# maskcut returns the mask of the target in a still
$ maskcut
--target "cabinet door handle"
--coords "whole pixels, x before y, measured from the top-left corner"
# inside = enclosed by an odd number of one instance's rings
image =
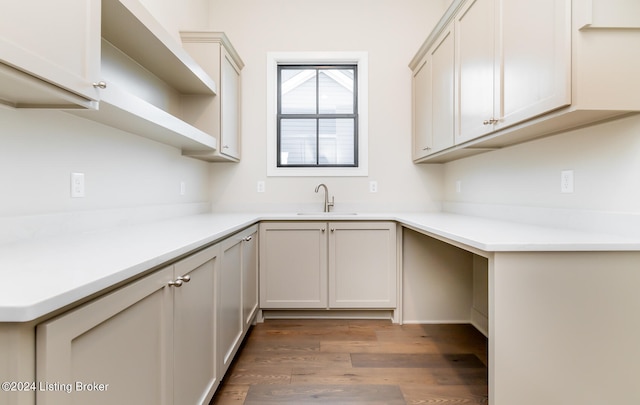
[[[97,88],[104,89],[108,86],[107,85],[105,81],[101,81],[93,83],[93,87]]]
[[[224,145],[223,148],[224,149],[229,149],[229,146],[228,145]]]
[[[331,232],[334,232],[336,230],[333,228],[331,228]]]
[[[325,232],[325,228],[321,228],[321,232],[325,233],[323,232]]]
[[[244,241],[248,241],[247,242],[252,240],[252,236],[250,235],[246,237],[242,240]]]
[[[190,275],[184,275],[186,276],[181,276],[177,278],[177,281],[181,281],[185,283],[187,283],[191,281],[191,279]]]
[[[430,147],[425,147],[421,150],[426,151],[433,149]]]
[[[484,120],[483,123],[483,125],[492,125],[498,123],[498,121],[499,120],[491,118],[493,119]]]
[[[167,284],[170,286],[177,287],[181,287],[183,284],[183,280],[179,279],[175,280],[177,281],[171,281]]]

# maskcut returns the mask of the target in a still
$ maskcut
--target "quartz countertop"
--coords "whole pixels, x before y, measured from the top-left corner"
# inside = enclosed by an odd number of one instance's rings
[[[149,223],[11,243],[0,246],[0,322],[25,322],[34,320],[174,260],[199,248],[223,239],[240,230],[259,222],[268,220],[325,221],[340,220],[357,221],[389,220],[451,243],[485,252],[528,251],[621,251],[640,250],[640,239],[596,233],[544,227],[445,213],[245,213],[215,213],[190,216]]]

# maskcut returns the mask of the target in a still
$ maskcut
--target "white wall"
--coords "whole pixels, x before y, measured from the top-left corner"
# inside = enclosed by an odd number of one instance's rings
[[[407,65],[444,11],[445,2],[441,0],[364,0],[309,2],[294,0],[211,0],[211,29],[225,31],[246,65],[242,72],[243,87],[242,98],[242,162],[238,164],[212,164],[213,193],[212,197],[214,210],[259,210],[322,209],[322,196],[314,193],[315,185],[325,182],[336,199],[336,210],[421,210],[437,208],[442,198],[441,168],[436,166],[416,166],[411,163],[411,72]],[[341,178],[304,177],[298,178],[266,177],[266,56],[269,51],[279,52],[302,51],[368,51],[369,58],[369,176]],[[256,183],[259,179],[266,181],[266,193],[256,193]],[[378,182],[379,192],[374,194],[367,191],[370,179]]]
[[[211,182],[208,163],[182,157],[179,150],[153,141],[74,116],[62,111],[48,110],[17,110],[0,106],[0,243],[26,238],[83,230],[207,211],[210,207]],[[189,15],[198,15],[194,25],[207,23],[208,18],[204,0],[191,0],[181,6],[181,24],[189,25]],[[70,172],[85,172],[86,198],[70,198]],[[168,0],[147,0],[144,2],[164,10]],[[166,28],[177,37],[177,21]],[[186,182],[186,195],[180,195],[180,181]]]
[[[529,207],[527,211],[545,215],[555,212],[561,214],[553,220],[560,220],[569,215],[568,211],[585,212],[584,216],[576,216],[576,221],[591,222],[603,221],[608,223],[621,217],[619,228],[631,227],[631,221],[637,222],[640,215],[640,182],[638,178],[640,171],[640,115],[621,119],[522,144],[517,146],[444,164],[445,203],[454,207],[475,206],[476,212],[491,213],[493,207],[504,214],[511,209],[517,211],[516,207]],[[564,194],[560,192],[560,174],[562,170],[574,170],[574,193]],[[462,185],[460,194],[456,192],[456,183],[459,179]],[[537,217],[530,222],[544,222],[545,218]],[[619,229],[628,233],[629,229]]]

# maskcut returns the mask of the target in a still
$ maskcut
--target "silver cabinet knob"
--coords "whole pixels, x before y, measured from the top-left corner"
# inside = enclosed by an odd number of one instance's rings
[[[242,240],[244,241],[248,241],[247,242],[252,240],[252,236],[250,235],[246,237]]]
[[[181,287],[183,284],[183,280],[178,279],[175,281],[171,281],[167,284],[170,286],[177,287]]]
[[[93,83],[93,87],[97,88],[104,89],[108,86],[107,85],[105,81],[100,81],[96,83]]]
[[[191,281],[191,279],[190,275],[184,275],[186,276],[181,276],[177,278],[177,281],[181,281],[187,283]]]

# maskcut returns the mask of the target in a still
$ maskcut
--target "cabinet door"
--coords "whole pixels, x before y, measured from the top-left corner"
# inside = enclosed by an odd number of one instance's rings
[[[454,33],[451,25],[441,35],[430,52],[432,68],[432,82],[431,86],[432,96],[432,152],[436,152],[451,146],[454,144],[454,112],[455,108],[454,103],[454,76],[455,72],[454,55]]]
[[[253,321],[258,308],[258,227],[254,226],[242,234],[243,239],[242,252],[242,285],[243,307],[244,330],[247,331]]]
[[[260,224],[260,305],[262,309],[289,308],[305,309],[310,308],[327,308],[327,248],[326,223],[312,222],[268,223]]]
[[[219,145],[222,154],[238,159],[240,159],[240,69],[223,46],[221,49],[221,88],[220,92],[221,102],[221,137]]]
[[[455,18],[456,66],[456,77],[457,85],[456,102],[457,114],[455,143],[460,143],[493,131],[495,78],[494,74],[494,0],[471,0]]]
[[[571,0],[541,0],[533,2],[528,0],[499,0],[500,18],[501,29],[497,32],[496,39],[497,58],[496,63],[500,68],[502,84],[497,126],[504,127],[567,105],[571,104]]]
[[[220,265],[217,280],[217,298],[218,302],[217,321],[218,354],[219,372],[222,377],[225,373],[242,341],[244,326],[243,318],[242,277],[242,239],[237,234],[220,243]]]
[[[217,371],[215,345],[215,296],[215,276],[219,250],[217,245],[198,252],[175,264],[175,278],[183,282],[181,286],[174,288],[174,404],[197,404],[208,403],[219,383]]]
[[[433,114],[432,98],[433,100],[432,77],[432,73],[433,69],[431,57],[428,53],[418,65],[418,68],[413,72],[412,87],[412,94],[413,98],[412,102],[413,132],[413,159],[415,160],[430,154],[433,147],[433,135],[432,130]]]
[[[21,1],[0,0],[0,26],[3,30],[0,34],[0,97],[5,103],[18,107],[79,106],[96,108],[93,102],[98,99],[98,94],[92,83],[99,81],[100,61],[100,0]]]
[[[63,389],[38,390],[37,403],[42,405],[61,404],[123,404],[134,403],[173,404],[173,325],[172,290],[167,286],[173,277],[173,266],[154,273],[113,292],[37,326],[36,333],[36,381],[54,383],[69,384],[70,395]],[[78,389],[76,382],[104,384],[104,390]]]
[[[331,308],[396,308],[397,282],[396,225],[391,222],[368,223],[350,222],[334,222],[329,224],[329,303]]]

